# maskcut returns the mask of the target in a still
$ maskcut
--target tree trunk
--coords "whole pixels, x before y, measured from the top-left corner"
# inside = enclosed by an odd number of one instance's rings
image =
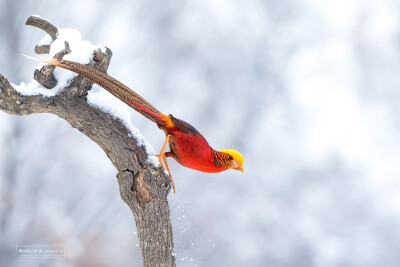
[[[30,96],[20,95],[2,74],[0,74],[0,110],[14,115],[26,115],[36,113],[49,113],[54,114],[64,119],[99,145],[110,159],[118,171],[117,179],[119,184],[121,197],[127,204],[134,214],[142,255],[144,266],[175,266],[174,246],[168,201],[167,196],[171,189],[170,179],[161,168],[154,166],[147,162],[148,156],[144,147],[138,145],[137,140],[129,134],[129,130],[118,120],[106,113],[88,104],[86,96],[92,85],[90,81],[78,76],[73,79],[69,86],[56,96],[52,97],[44,97],[40,95]],[[105,52],[99,50],[94,52],[93,58],[88,65],[99,70],[106,71],[112,56],[111,50],[107,48]],[[49,33],[54,41],[57,36],[58,29],[48,21],[41,18],[30,16],[25,24],[39,28]],[[53,67],[47,65],[40,71],[36,71],[34,76],[37,81],[47,88],[54,87]],[[40,47],[36,46],[35,51],[39,53],[49,53],[49,46]],[[55,56],[61,58],[68,53],[69,48],[67,42],[65,49]]]

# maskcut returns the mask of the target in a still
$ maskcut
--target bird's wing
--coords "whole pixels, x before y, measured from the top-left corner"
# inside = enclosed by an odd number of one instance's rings
[[[182,120],[176,118],[171,115],[169,115],[169,117],[175,128],[179,131],[183,133],[188,134],[196,135],[200,134],[193,126],[186,122]]]

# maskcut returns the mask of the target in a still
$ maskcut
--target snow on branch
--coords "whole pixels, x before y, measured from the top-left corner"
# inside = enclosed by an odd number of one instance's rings
[[[107,48],[102,45],[94,45],[87,41],[83,41],[81,33],[73,29],[58,29],[47,20],[45,20],[36,15],[30,17],[25,24],[41,28],[48,33],[38,44],[49,46],[48,53],[50,57],[68,60],[83,64],[89,64],[93,61],[99,61],[107,56]],[[23,82],[19,85],[12,84],[15,90],[22,96],[28,96],[41,95],[44,97],[54,97],[70,85],[72,80],[78,76],[76,73],[49,65],[43,63],[39,63],[36,68],[33,79],[26,84]],[[95,84],[92,89],[88,91],[87,99],[89,104],[107,113],[116,119],[120,120],[130,132],[129,136],[135,138],[140,146],[143,146],[148,154],[148,162],[156,166],[160,166],[158,159],[155,155],[154,149],[140,133],[140,132],[131,122],[129,107],[105,90]]]

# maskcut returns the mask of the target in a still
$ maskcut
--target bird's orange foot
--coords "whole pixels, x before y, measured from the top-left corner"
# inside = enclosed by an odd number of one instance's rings
[[[173,179],[169,171],[169,176],[171,180],[171,182],[173,189],[175,195],[176,193],[176,191]]]
[[[160,155],[155,155],[159,160],[161,166],[163,170],[167,169],[169,176],[171,180],[171,182],[173,189],[175,195],[176,193],[176,191],[173,179],[170,171],[169,168],[165,154],[158,154]],[[165,167],[163,163],[163,161],[165,163]]]

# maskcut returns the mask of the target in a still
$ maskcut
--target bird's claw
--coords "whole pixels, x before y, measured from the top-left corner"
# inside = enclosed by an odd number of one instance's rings
[[[164,171],[167,170],[168,172],[168,174],[170,178],[174,193],[175,195],[176,193],[176,191],[173,179],[171,174],[166,160],[166,156],[163,154],[157,154],[159,155],[155,155],[159,160],[161,166]],[[164,167],[163,161],[164,159],[165,165]]]

